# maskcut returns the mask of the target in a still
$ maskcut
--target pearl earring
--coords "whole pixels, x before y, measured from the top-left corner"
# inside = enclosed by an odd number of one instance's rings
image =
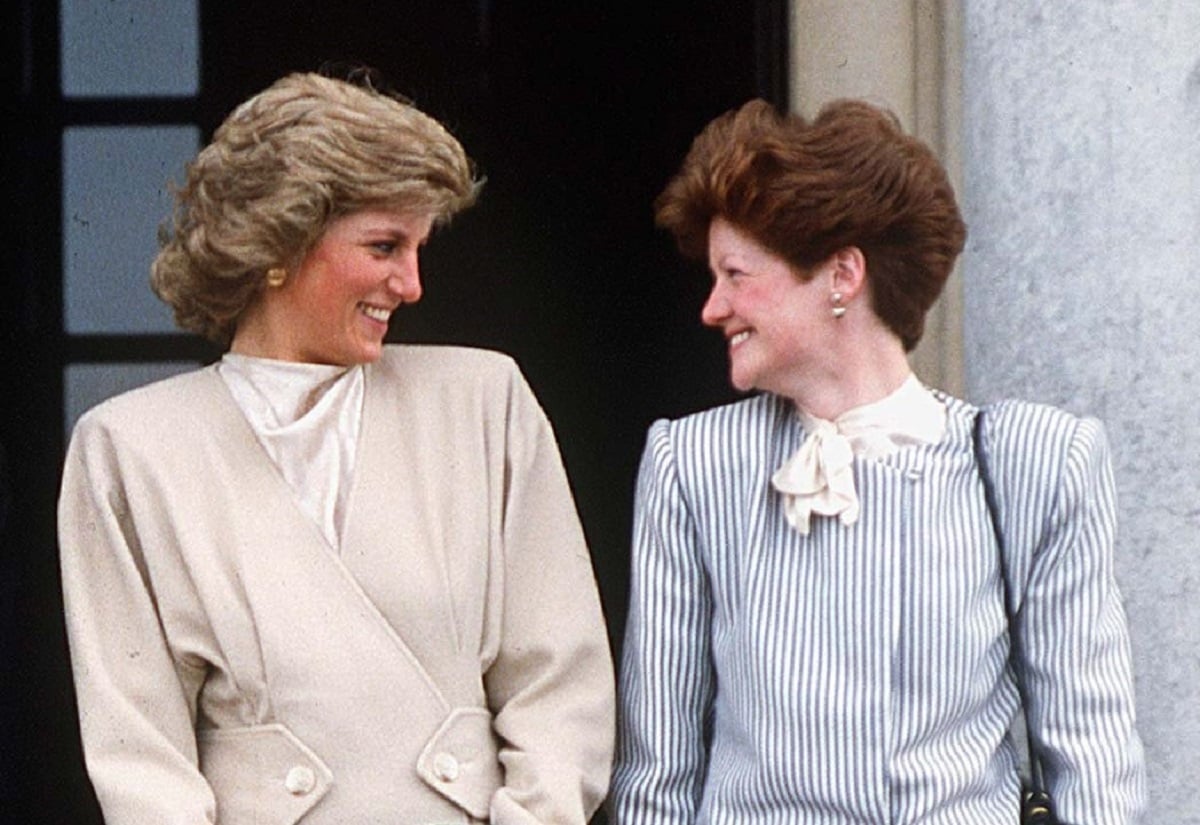
[[[840,292],[832,292],[831,299],[834,305],[832,308],[832,314],[835,319],[839,319],[843,317],[847,311],[845,307],[840,305],[843,299],[843,294]]]
[[[287,272],[285,268],[276,267],[268,270],[265,279],[268,286],[277,288],[283,285],[287,277]]]

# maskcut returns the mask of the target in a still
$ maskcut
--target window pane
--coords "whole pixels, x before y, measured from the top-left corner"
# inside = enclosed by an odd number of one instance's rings
[[[160,362],[156,363],[118,364],[75,364],[66,366],[64,377],[64,419],[65,431],[69,435],[79,417],[91,407],[116,394],[180,373],[197,369],[198,365],[193,362]]]
[[[171,212],[171,198],[166,182],[182,177],[184,164],[196,153],[199,145],[199,129],[189,126],[171,127],[92,127],[67,129],[64,134],[63,158],[64,192],[64,327],[69,334],[131,334],[175,331],[171,311],[154,296],[148,285],[149,265],[157,250],[157,228]]]
[[[193,0],[61,0],[61,67],[63,94],[68,97],[193,96],[199,92],[199,31],[197,3]]]

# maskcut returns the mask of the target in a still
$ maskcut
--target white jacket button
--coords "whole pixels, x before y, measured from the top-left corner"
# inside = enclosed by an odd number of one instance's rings
[[[302,796],[312,791],[316,784],[316,777],[314,772],[310,767],[301,765],[290,768],[283,783],[287,791],[296,796]]]
[[[453,755],[443,752],[436,755],[434,760],[433,767],[434,772],[438,779],[444,782],[453,782],[459,777],[459,764],[457,760]]]

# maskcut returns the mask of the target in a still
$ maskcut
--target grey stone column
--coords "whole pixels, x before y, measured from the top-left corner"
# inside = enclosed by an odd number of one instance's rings
[[[1112,446],[1120,509],[1117,572],[1130,620],[1138,691],[1139,725],[1148,753],[1151,822],[1200,823],[1196,783],[1200,775],[1200,2],[1192,0],[968,0],[964,4],[964,207],[971,234],[960,270],[964,279],[964,337],[967,390],[973,401],[1015,396],[1048,402],[1104,419]]]

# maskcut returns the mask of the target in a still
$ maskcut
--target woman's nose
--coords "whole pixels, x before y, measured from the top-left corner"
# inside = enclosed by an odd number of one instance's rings
[[[423,292],[420,277],[419,262],[414,254],[410,259],[403,260],[388,278],[388,287],[406,303],[415,303],[420,300]]]
[[[701,310],[701,319],[704,324],[710,326],[720,326],[729,314],[728,303],[719,284],[714,284]]]

